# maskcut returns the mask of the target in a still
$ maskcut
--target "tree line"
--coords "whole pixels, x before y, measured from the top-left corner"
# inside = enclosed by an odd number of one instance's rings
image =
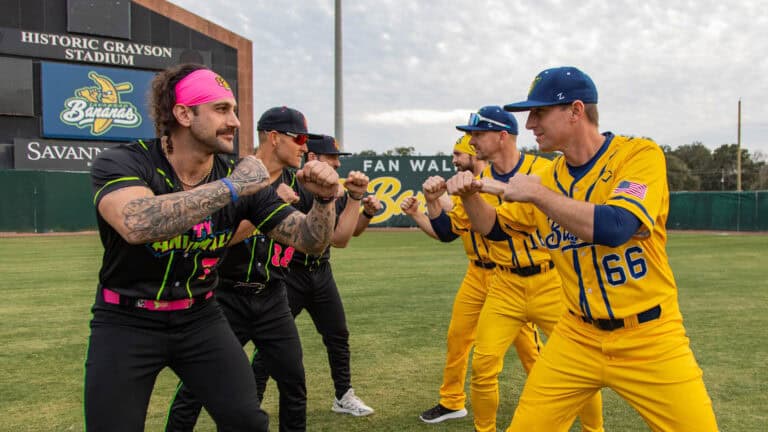
[[[737,187],[737,144],[724,144],[712,151],[702,143],[696,140],[692,143],[679,146],[673,149],[670,145],[660,145],[665,155],[669,187],[671,191],[735,191]],[[741,148],[741,174],[742,190],[768,190],[768,166],[766,162],[766,155],[759,151],[752,154],[746,149]],[[392,148],[379,154],[373,150],[364,150],[353,155],[366,157],[375,156],[413,156],[417,154],[413,146]],[[521,151],[528,153],[540,155],[551,159],[555,154],[543,154],[534,147],[530,148],[522,147]],[[436,156],[447,156],[443,152],[439,152]]]

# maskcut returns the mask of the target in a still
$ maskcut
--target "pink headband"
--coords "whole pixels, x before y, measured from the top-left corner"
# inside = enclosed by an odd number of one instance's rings
[[[223,78],[211,70],[205,69],[198,69],[185,77],[175,85],[176,103],[191,106],[199,105],[213,101],[234,97],[229,85]]]

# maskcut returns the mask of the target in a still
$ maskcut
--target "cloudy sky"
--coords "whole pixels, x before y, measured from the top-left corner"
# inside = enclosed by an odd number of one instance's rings
[[[629,135],[646,136],[673,147],[698,141],[713,149],[725,143],[736,143],[738,99],[742,99],[742,146],[751,152],[768,153],[768,0],[690,0],[684,1],[568,0],[349,0],[343,2],[344,126],[344,148],[353,152],[413,146],[419,154],[449,153],[459,133],[454,126],[465,122],[469,113],[485,105],[499,105],[524,99],[531,81],[540,70],[561,65],[577,66],[591,76],[599,89],[601,129]],[[254,57],[254,102],[256,117],[270,106],[289,105],[306,113],[311,131],[334,134],[334,0],[170,0],[180,6],[252,40]],[[532,135],[521,126],[519,146],[535,146]],[[525,124],[525,113],[517,113],[518,123]]]

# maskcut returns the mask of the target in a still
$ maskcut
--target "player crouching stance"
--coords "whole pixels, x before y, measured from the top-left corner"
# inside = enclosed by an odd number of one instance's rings
[[[246,219],[276,240],[310,253],[321,253],[330,242],[336,212],[331,202],[338,188],[338,175],[329,165],[317,162],[306,166],[296,175],[319,200],[306,216],[285,204],[269,186],[269,174],[261,161],[250,155],[238,164],[220,153],[233,153],[234,134],[239,125],[233,93],[224,79],[200,65],[185,64],[160,72],[152,82],[151,107],[159,139],[119,146],[99,155],[93,165],[92,174],[97,220],[104,251],[95,302],[85,369],[85,425],[88,432],[143,431],[148,404],[157,374],[169,366],[201,401],[222,431],[268,431],[268,418],[259,406],[256,386],[249,362],[212,292],[217,283],[217,267],[239,222]]]
[[[677,289],[665,250],[669,195],[663,151],[653,141],[598,132],[597,91],[590,77],[574,67],[547,69],[535,77],[526,101],[504,106],[507,111],[530,111],[525,128],[533,131],[542,152],[563,151],[550,168],[535,175],[516,175],[507,183],[474,180],[470,176],[456,177],[448,185],[449,192],[472,196],[478,191],[501,194],[506,203],[495,210],[477,207],[469,214],[474,228],[494,237],[538,230],[541,246],[549,250],[563,280],[566,311],[545,346],[528,379],[508,431],[565,431],[585,401],[605,386],[611,388],[637,410],[653,431],[705,432],[718,430],[714,412],[683,326],[677,298]]]

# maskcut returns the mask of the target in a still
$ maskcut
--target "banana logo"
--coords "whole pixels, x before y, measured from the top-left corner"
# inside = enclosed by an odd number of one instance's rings
[[[106,132],[114,126],[129,127],[135,127],[141,124],[141,118],[133,104],[121,101],[120,93],[133,92],[134,86],[129,82],[116,83],[108,77],[90,70],[87,77],[97,85],[79,88],[74,91],[74,97],[67,100],[64,105],[68,108],[59,115],[63,122],[81,128],[90,126],[92,135],[100,135]]]
[[[75,93],[92,103],[115,104],[120,102],[119,92],[129,92],[133,90],[133,84],[126,82],[116,84],[109,78],[92,71],[87,75],[98,86],[81,88]],[[113,118],[95,117],[92,127],[92,132],[97,135],[101,134],[110,128],[113,122]]]

